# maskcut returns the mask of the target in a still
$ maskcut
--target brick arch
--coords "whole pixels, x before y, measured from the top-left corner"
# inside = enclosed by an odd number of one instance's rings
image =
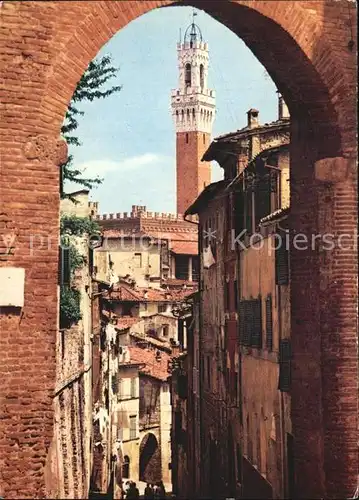
[[[2,184],[0,198],[5,208],[0,210],[0,226],[6,235],[15,235],[14,249],[1,241],[1,265],[26,268],[25,305],[21,313],[7,310],[0,315],[0,347],[4,404],[0,405],[5,417],[0,422],[0,434],[6,436],[2,450],[0,477],[6,497],[52,497],[50,444],[53,438],[53,412],[52,401],[55,379],[55,344],[57,328],[56,300],[57,246],[59,202],[58,187],[58,165],[66,153],[58,137],[65,110],[77,82],[89,62],[112,36],[130,21],[156,7],[175,4],[169,1],[85,2],[11,2],[5,0],[1,6],[1,93],[2,111],[0,148]],[[291,173],[292,201],[291,226],[298,232],[310,232],[328,228],[337,233],[354,230],[356,222],[356,176],[350,166],[339,158],[329,161],[327,157],[354,157],[356,152],[354,100],[356,96],[355,55],[346,49],[349,39],[348,12],[355,9],[348,2],[284,1],[194,1],[186,3],[199,6],[240,36],[264,65],[284,95],[292,112]],[[358,466],[357,447],[357,396],[353,382],[358,378],[358,360],[355,275],[357,267],[356,254],[337,250],[327,257],[317,252],[292,253],[292,296],[293,378],[292,411],[297,478],[302,498],[343,498],[352,496]],[[37,241],[35,251],[29,252],[29,238],[37,234],[52,235],[51,245]],[[33,437],[28,432],[32,416],[40,419],[41,435]],[[350,396],[346,396],[347,387],[353,387]]]
[[[338,50],[326,35],[323,21],[324,11],[309,9],[304,2],[274,2],[258,1],[254,3],[240,0],[235,1],[223,0],[174,2],[166,0],[154,1],[126,2],[90,2],[84,6],[71,4],[63,5],[52,46],[63,48],[56,52],[46,84],[40,110],[53,117],[50,129],[59,129],[67,106],[77,82],[90,61],[110,38],[131,21],[155,8],[184,4],[198,6],[237,34],[248,46],[265,67],[284,96],[292,115],[305,116],[307,129],[317,138],[317,159],[332,156],[338,156],[343,152],[349,155],[352,142],[355,138],[350,130],[340,129],[340,123],[347,121],[352,109],[350,99],[338,99],[338,93],[349,96],[350,90],[347,81],[347,66],[343,66],[343,71],[338,70],[342,65],[337,56]],[[53,102],[54,95],[57,101],[56,108]],[[62,31],[66,25],[66,34]]]

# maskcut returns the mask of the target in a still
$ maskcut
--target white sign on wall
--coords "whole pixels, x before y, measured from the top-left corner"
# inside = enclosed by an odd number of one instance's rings
[[[25,269],[21,268],[7,267],[2,267],[0,270],[0,307],[20,307],[20,308],[24,306],[24,296],[25,274]]]

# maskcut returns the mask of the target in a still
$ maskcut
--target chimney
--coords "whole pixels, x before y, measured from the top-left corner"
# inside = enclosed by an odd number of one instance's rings
[[[247,124],[248,128],[254,128],[259,126],[259,118],[258,120],[259,111],[255,109],[251,108],[247,113]]]
[[[290,116],[288,108],[281,94],[278,91],[278,120],[285,120],[290,118]]]

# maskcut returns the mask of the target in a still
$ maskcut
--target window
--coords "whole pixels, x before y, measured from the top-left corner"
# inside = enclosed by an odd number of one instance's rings
[[[134,415],[129,417],[130,425],[130,440],[135,439],[136,439],[137,434],[136,423],[137,425],[136,419],[136,415]]]
[[[202,63],[200,66],[200,85],[202,89],[204,86],[204,67]]]
[[[70,264],[70,252],[69,248],[65,248],[59,247],[59,270],[58,279],[59,283],[57,283],[61,286],[68,285],[70,284],[71,271]]]
[[[166,312],[167,308],[167,304],[165,303],[163,304],[158,304],[157,309],[159,313],[163,313]]]
[[[164,266],[169,266],[169,261],[170,259],[168,246],[168,242],[164,243],[163,243],[161,247],[161,265]]]
[[[134,263],[135,267],[140,268],[142,267],[142,254],[140,253],[135,253],[134,256]]]
[[[186,133],[186,142],[188,145],[189,141],[189,135],[190,134]]]
[[[234,280],[233,284],[234,292],[234,303],[235,311],[238,311],[238,284],[237,280]]]
[[[113,394],[117,394],[118,392],[118,379],[117,375],[112,375],[111,383],[112,387],[112,390]]]
[[[249,346],[261,348],[262,346],[262,323],[261,304],[261,300],[259,297],[258,299],[242,300],[239,305],[239,339],[241,344],[245,346]]]
[[[258,176],[256,184],[255,201],[255,228],[259,225],[260,220],[271,213],[271,196],[270,175],[269,168],[264,172],[257,173]]]
[[[225,283],[225,307],[226,311],[229,311],[230,309],[230,283],[231,282],[227,281]]]
[[[289,251],[287,247],[286,240],[286,235],[284,231],[282,231],[277,234],[280,236],[281,240],[276,242],[277,247],[275,251],[275,264],[276,284],[281,285],[287,285],[289,282]]]
[[[123,439],[123,428],[121,427],[120,426],[117,430],[117,439],[118,441],[122,441]]]
[[[168,338],[169,334],[169,325],[164,325],[163,327],[163,331],[162,333],[163,337]]]
[[[204,133],[203,136],[203,144],[206,144],[206,137]]]
[[[131,398],[136,398],[137,396],[137,383],[136,378],[131,378]]]
[[[266,299],[266,306],[265,304],[266,310],[266,346],[269,351],[272,351],[273,347],[273,332],[272,311],[272,299],[271,295],[268,295]]]
[[[122,477],[125,478],[129,478],[130,476],[130,460],[128,456],[126,455],[125,454],[122,466]]]
[[[175,261],[175,275],[177,279],[188,280],[189,266],[189,257],[184,255],[177,255]]]
[[[244,196],[244,229],[246,229],[246,233],[250,235],[254,232],[254,223],[253,219],[254,213],[254,189],[250,184],[246,190],[245,189]]]
[[[198,281],[199,279],[199,257],[197,256],[192,256],[192,281]]]
[[[190,87],[191,85],[191,64],[187,63],[185,67],[185,85],[186,87]]]
[[[211,357],[209,356],[207,356],[207,381],[208,387],[210,390],[211,386]]]
[[[236,370],[234,373],[234,378],[233,399],[235,403],[236,405],[238,401],[238,373]]]
[[[289,392],[291,384],[291,348],[290,339],[283,339],[280,341],[279,352],[279,380],[278,389],[283,392]]]
[[[93,248],[90,247],[89,250],[88,259],[88,263],[89,273],[91,277],[94,273],[94,252]]]

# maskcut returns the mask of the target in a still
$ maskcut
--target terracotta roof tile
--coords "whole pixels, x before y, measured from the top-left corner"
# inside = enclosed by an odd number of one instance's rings
[[[193,292],[197,285],[192,286],[191,288],[178,290],[171,289],[169,290],[149,288],[134,288],[129,285],[119,284],[114,286],[113,290],[106,295],[110,299],[127,302],[165,302],[169,303],[180,300]]]
[[[145,335],[145,336],[141,334],[133,332],[132,331],[129,335],[135,339],[139,340],[140,342],[152,344],[162,350],[163,349],[169,353],[171,352],[170,342],[162,340],[150,336],[149,335]]]
[[[193,255],[197,255],[198,253],[198,242],[196,241],[174,241],[170,246],[171,251],[176,254]]]
[[[139,347],[135,346],[128,346],[130,354],[130,361],[137,363],[142,363],[146,366],[140,368],[140,372],[151,376],[162,381],[166,381],[169,375],[168,371],[168,363],[172,357],[165,352],[161,351],[158,359],[156,355],[157,350],[153,349],[143,349]]]
[[[129,328],[140,321],[142,319],[138,317],[124,316],[122,317],[116,318],[116,323],[114,323],[115,328],[119,330],[120,331],[125,330]]]

